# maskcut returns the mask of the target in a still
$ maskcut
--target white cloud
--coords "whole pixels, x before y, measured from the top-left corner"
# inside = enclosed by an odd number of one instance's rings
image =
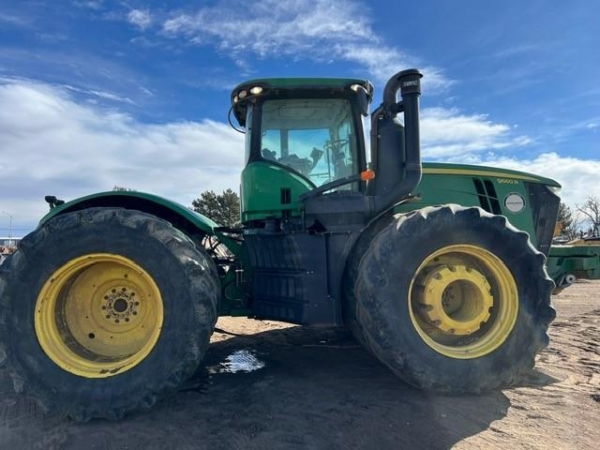
[[[527,136],[514,135],[509,125],[491,122],[486,115],[465,115],[454,109],[436,107],[424,109],[421,115],[421,139],[424,158],[449,158],[459,161],[469,155],[480,152],[525,146],[533,141]]]
[[[84,89],[70,85],[62,85],[62,87],[71,91],[90,96],[97,97],[101,99],[119,102],[127,103],[131,105],[137,105],[134,101],[127,97],[122,97],[113,93],[109,92],[90,89]],[[145,88],[141,87],[139,88],[144,92]]]
[[[144,30],[149,27],[152,23],[152,18],[150,12],[147,10],[132,9],[128,14],[127,17],[128,22],[136,26],[142,30]]]
[[[421,65],[419,60],[383,42],[371,25],[369,11],[364,4],[351,0],[332,1],[326,0],[283,2],[276,0],[254,1],[251,7],[245,8],[234,2],[222,1],[216,6],[201,8],[193,14],[179,13],[163,22],[162,33],[174,38],[183,37],[195,45],[213,45],[236,60],[249,52],[262,58],[287,56],[299,60],[311,59],[323,62],[341,60],[357,63],[362,66],[378,81],[385,81],[398,70]],[[437,68],[427,66],[424,85],[434,90],[451,84]]]
[[[188,206],[203,191],[209,189],[220,191],[229,188],[237,190],[243,158],[243,137],[227,125],[209,120],[161,124],[144,124],[128,115],[87,104],[78,104],[66,90],[21,80],[0,86],[0,209],[13,215],[13,226],[18,233],[19,227],[32,227],[47,209],[42,197],[51,194],[66,199],[110,189],[116,185],[159,194]],[[6,231],[0,217],[0,234]]]
[[[314,2],[297,1],[293,2],[281,2],[277,0],[254,1],[251,8],[242,8],[230,2],[221,2],[218,6],[201,8],[194,14],[181,14],[165,21],[163,25],[163,31],[172,36],[184,36],[198,44],[214,43],[222,50],[239,54],[250,51],[261,57],[277,55],[295,56],[301,59],[308,57],[324,58],[330,53],[330,49],[321,45],[325,42],[345,42],[374,41],[365,14],[360,14],[356,3],[347,1],[333,2],[318,0]]]
[[[377,80],[383,82],[387,81],[394,73],[400,69],[405,69],[420,65],[415,58],[405,54],[394,48],[384,45],[355,45],[349,46],[342,44],[334,45],[334,54],[345,60],[359,64],[366,68],[369,73]],[[423,82],[424,91],[436,91],[443,88],[449,87],[454,82],[445,78],[437,68],[428,66],[420,69],[424,75]]]
[[[168,33],[185,35],[189,37],[216,37],[222,48],[239,51],[244,50],[251,50],[263,56],[276,52],[283,52],[287,54],[293,54],[305,47],[307,38],[346,41],[373,40],[367,16],[364,11],[360,11],[358,3],[351,1],[330,2],[325,0],[284,2],[276,0],[264,0],[254,2],[251,8],[242,8],[239,3],[223,1],[213,7],[200,8],[195,14],[180,14],[164,22],[163,30]]]
[[[14,26],[25,26],[30,25],[31,21],[29,18],[6,13],[0,12],[0,22],[4,22]]]
[[[96,1],[92,0],[88,1],[75,1],[72,3],[76,6],[83,8],[88,8],[94,10],[98,10],[102,9],[103,5],[103,1],[101,0]]]

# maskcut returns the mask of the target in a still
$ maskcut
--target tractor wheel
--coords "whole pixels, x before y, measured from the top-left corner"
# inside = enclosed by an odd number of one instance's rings
[[[546,259],[528,242],[528,235],[512,227],[504,217],[489,214],[479,208],[467,208],[451,205],[442,207],[428,207],[415,212],[396,216],[382,229],[367,230],[358,243],[351,259],[346,276],[346,297],[349,322],[355,334],[379,360],[407,382],[420,388],[442,392],[477,393],[511,385],[518,380],[520,374],[534,365],[534,356],[548,344],[547,328],[555,316],[550,300],[554,284],[547,276],[544,265]]]
[[[216,319],[216,307],[221,292],[213,261],[183,234],[166,222],[148,214],[123,209],[93,208],[56,217],[23,239],[18,250],[0,266],[0,359],[4,358],[16,391],[34,396],[44,410],[65,413],[79,422],[95,418],[119,419],[128,412],[149,407],[168,391],[172,391],[193,374],[208,346]]]

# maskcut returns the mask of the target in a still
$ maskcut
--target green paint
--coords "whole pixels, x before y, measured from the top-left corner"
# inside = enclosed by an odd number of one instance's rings
[[[529,173],[506,169],[483,166],[460,164],[438,163],[423,163],[423,173],[426,175],[467,175],[483,177],[488,177],[502,179],[509,179],[533,182],[559,188],[562,186],[554,180]]]
[[[241,179],[241,214],[243,223],[254,220],[263,220],[267,218],[281,218],[283,210],[289,211],[292,216],[300,215],[298,196],[315,188],[315,186],[306,179],[282,167],[266,162],[254,162],[247,165],[242,172]],[[282,189],[290,189],[290,203],[282,203]]]
[[[547,264],[547,269],[550,276],[556,281],[566,274],[574,274],[577,278],[590,279],[600,279],[600,241],[597,245],[559,245],[551,247]]]
[[[455,203],[464,206],[481,206],[480,198],[477,193],[475,180],[479,180],[483,186],[492,184],[500,214],[505,215],[513,226],[528,233],[533,245],[537,245],[534,220],[531,213],[531,206],[528,202],[529,195],[526,188],[526,183],[538,183],[557,188],[561,187],[556,181],[524,172],[489,167],[457,164],[435,163],[424,163],[422,180],[414,190],[415,200],[398,206],[395,210],[399,212],[407,212],[427,206]],[[525,206],[523,210],[515,213],[508,209],[505,203],[510,194],[516,194],[525,200]]]
[[[38,226],[42,226],[51,219],[61,214],[94,207],[119,207],[137,210],[151,214],[170,222],[185,233],[191,236],[195,234],[218,234],[219,239],[227,246],[230,251],[236,255],[240,254],[240,244],[236,241],[215,230],[219,225],[212,220],[178,203],[156,195],[135,191],[107,191],[78,198],[51,209],[49,213],[41,219]]]
[[[219,226],[214,221],[178,203],[156,195],[135,191],[106,191],[74,199],[54,208],[40,220],[40,226],[54,217],[64,213],[85,208],[99,206],[112,206],[117,207],[132,201],[140,205],[149,204],[159,205],[178,214],[193,223],[201,230],[208,233],[213,234],[213,228]]]

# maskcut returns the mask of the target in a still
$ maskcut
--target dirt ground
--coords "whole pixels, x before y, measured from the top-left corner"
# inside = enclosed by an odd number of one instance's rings
[[[14,396],[7,376],[0,371],[0,449],[213,449],[481,449],[595,449],[600,441],[600,281],[582,281],[553,298],[559,316],[550,328],[551,344],[539,357],[536,368],[522,386],[486,395],[457,397],[436,395],[417,390],[401,382],[354,342],[346,329],[304,328],[279,323],[227,318],[220,320],[204,365],[180,392],[151,409],[115,423],[98,419],[86,424],[76,424],[65,418],[43,415],[32,400]]]

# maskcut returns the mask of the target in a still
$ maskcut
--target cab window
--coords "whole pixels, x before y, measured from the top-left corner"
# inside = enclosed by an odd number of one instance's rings
[[[317,186],[357,173],[358,169],[356,136],[350,103],[344,99],[278,99],[265,101],[262,107],[262,121],[260,147],[262,160],[271,160],[288,167],[309,179]]]

